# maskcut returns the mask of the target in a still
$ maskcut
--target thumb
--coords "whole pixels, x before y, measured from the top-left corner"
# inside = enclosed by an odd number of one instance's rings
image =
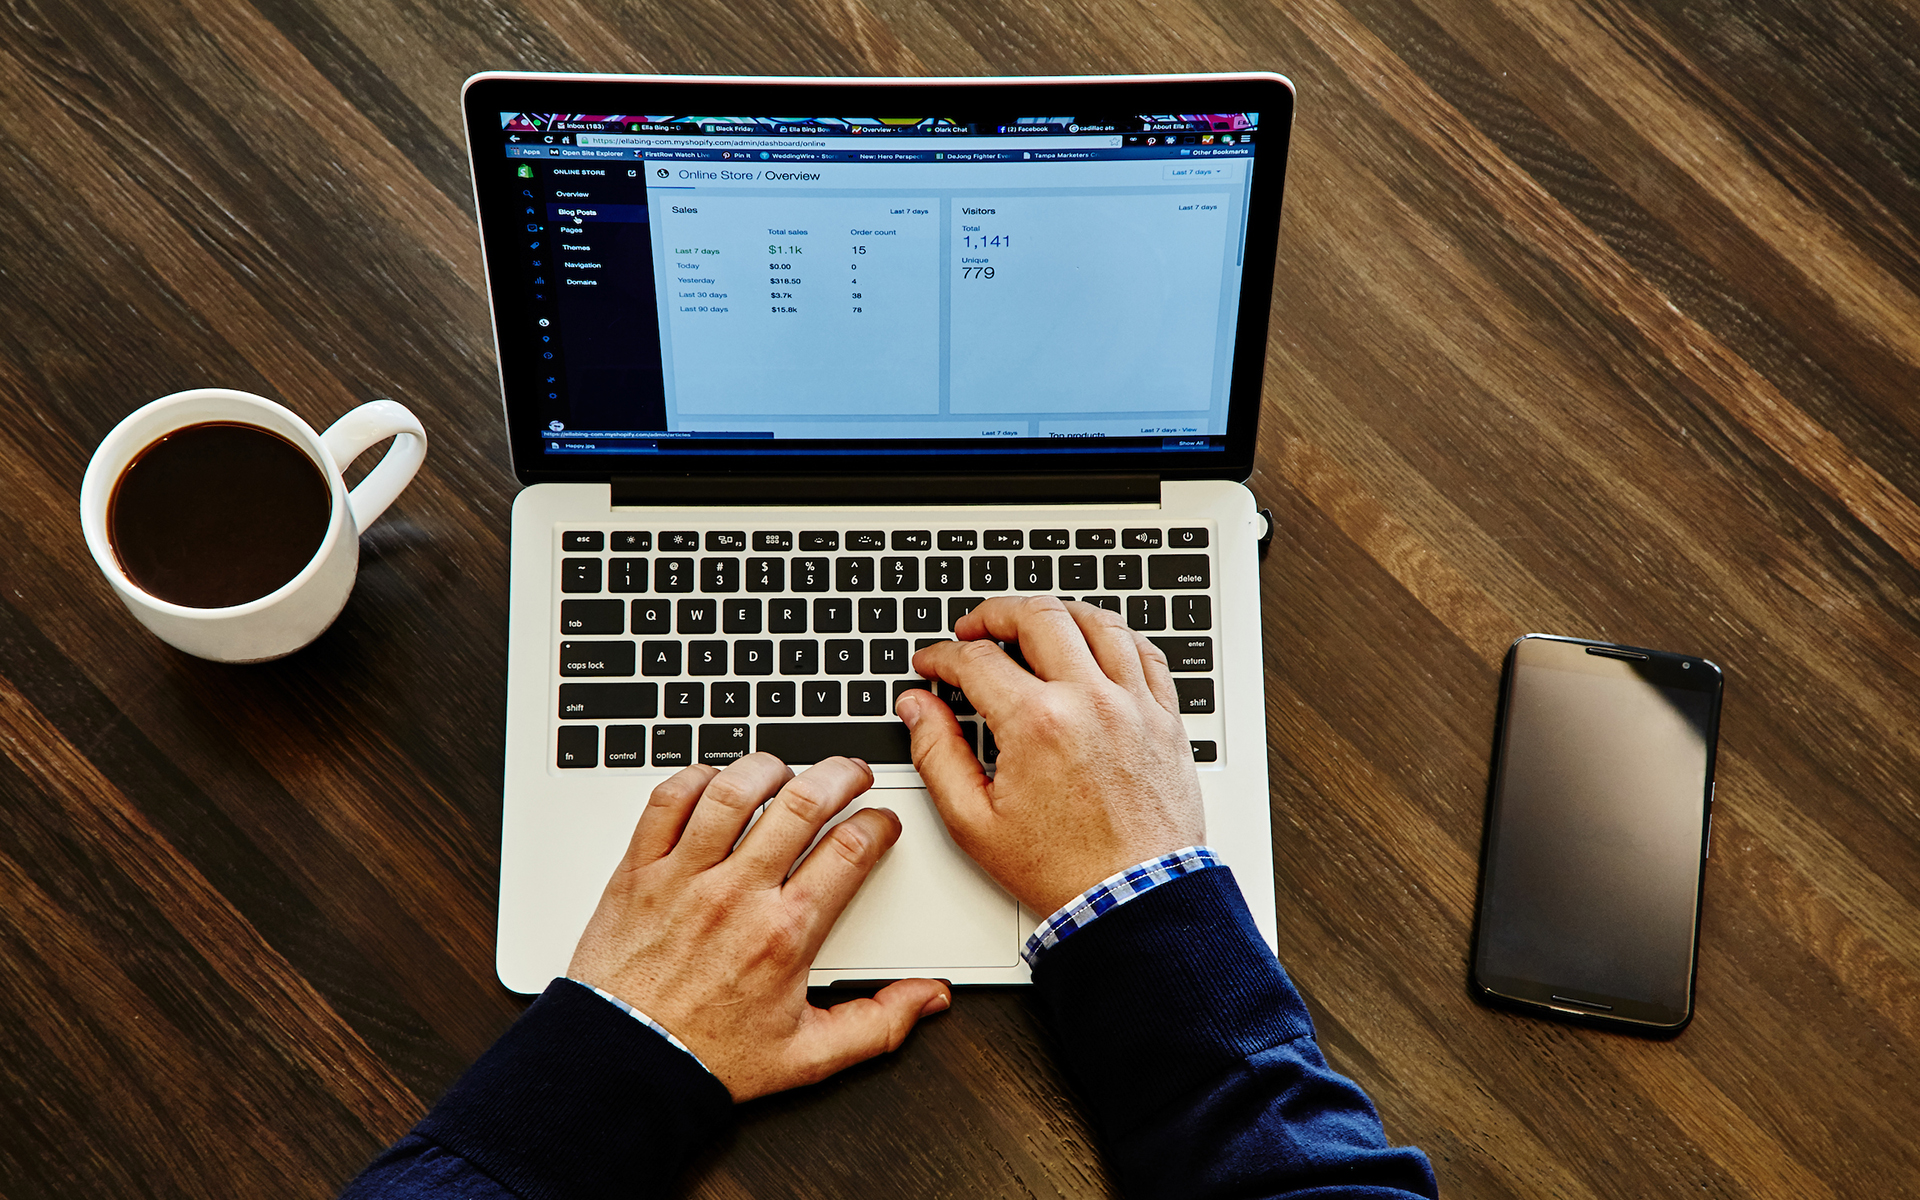
[[[989,808],[986,777],[949,707],[925,690],[913,689],[904,692],[896,703],[896,711],[910,731],[912,760],[950,831],[977,823],[986,816]]]
[[[951,1004],[951,986],[942,980],[921,978],[895,981],[870,998],[851,1000],[820,1012],[802,1039],[799,1053],[810,1061],[810,1075],[817,1080],[875,1056],[898,1049],[919,1018],[946,1010]]]

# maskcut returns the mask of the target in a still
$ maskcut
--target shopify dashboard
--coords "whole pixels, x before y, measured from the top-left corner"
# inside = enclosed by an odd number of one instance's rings
[[[507,162],[525,209],[526,333],[536,348],[548,454],[650,453],[690,441],[808,445],[876,440],[1003,449],[1011,442],[1114,439],[1117,445],[1207,449],[1225,438],[1258,115],[1223,115],[850,124],[846,119],[502,116]]]

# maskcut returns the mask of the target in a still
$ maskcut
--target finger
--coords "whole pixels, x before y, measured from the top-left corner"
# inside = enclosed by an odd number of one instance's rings
[[[783,898],[798,915],[804,934],[801,940],[801,961],[811,961],[832,926],[884,852],[892,846],[902,832],[899,818],[889,810],[868,808],[859,811],[826,833],[781,887]]]
[[[888,985],[872,997],[848,1001],[824,1011],[818,1010],[790,1049],[803,1060],[800,1066],[810,1081],[817,1081],[855,1064],[899,1048],[918,1020],[951,1007],[951,986],[938,979],[903,979]]]
[[[990,807],[987,778],[949,707],[925,692],[907,691],[896,704],[896,710],[910,730],[912,759],[949,831],[969,830],[987,815]]]
[[[1081,602],[1072,602],[1065,607],[1082,632],[1092,656],[1108,679],[1128,690],[1144,696],[1148,694],[1145,675],[1134,633],[1117,613]]]
[[[981,638],[1019,642],[1022,654],[1036,676],[1044,680],[1089,680],[1099,668],[1088,650],[1085,637],[1063,603],[1055,596],[1029,597],[994,597],[973,609],[956,624],[955,635],[962,643]]]
[[[949,684],[959,687],[976,709],[991,722],[1004,719],[1013,712],[1038,698],[1047,685],[1012,660],[993,640],[943,641],[917,652],[912,663],[916,672],[927,672]]]
[[[1166,653],[1143,634],[1134,633],[1148,689],[1154,700],[1174,716],[1181,715],[1177,691],[1172,680]]]
[[[820,762],[786,783],[768,804],[759,821],[754,824],[732,855],[743,882],[752,887],[768,887],[785,879],[801,854],[814,840],[822,828],[855,797],[866,791],[873,781],[873,774],[864,762],[836,756]]]
[[[758,807],[794,776],[790,769],[772,754],[756,753],[740,758],[715,774],[707,785],[692,812],[674,852],[696,870],[708,869],[726,858]]]
[[[637,866],[656,861],[673,849],[702,793],[718,771],[710,766],[692,765],[681,770],[654,788],[636,824],[627,853],[627,864]]]

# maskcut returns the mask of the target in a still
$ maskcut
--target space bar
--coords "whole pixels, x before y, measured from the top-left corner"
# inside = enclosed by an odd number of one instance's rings
[[[865,722],[837,722],[801,721],[759,724],[757,731],[757,749],[774,755],[789,764],[813,763],[837,755],[859,758],[869,763],[901,764],[911,762],[909,730],[897,721]]]

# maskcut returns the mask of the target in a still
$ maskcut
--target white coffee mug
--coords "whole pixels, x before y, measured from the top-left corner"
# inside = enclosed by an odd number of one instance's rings
[[[359,536],[406,487],[425,458],[426,441],[421,423],[403,405],[387,399],[367,403],[345,414],[322,435],[285,406],[256,395],[220,387],[183,391],[153,401],[124,418],[97,447],[83,478],[80,506],[84,537],[95,561],[129,611],[161,639],[190,654],[219,662],[258,662],[282,657],[307,645],[327,629],[345,605],[357,574]],[[115,486],[134,459],[155,441],[182,428],[212,422],[250,425],[278,435],[307,453],[329,485],[331,512],[327,530],[315,555],[294,577],[270,593],[240,605],[194,609],[149,594],[130,579],[112,548],[107,515]],[[390,436],[395,441],[379,464],[349,493],[341,469],[365,451]]]

